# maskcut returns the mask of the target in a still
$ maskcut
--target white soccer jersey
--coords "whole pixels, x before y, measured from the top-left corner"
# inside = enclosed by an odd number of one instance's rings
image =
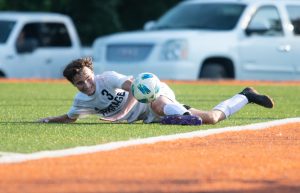
[[[91,97],[85,94],[80,92],[76,95],[74,100],[73,105],[67,114],[71,118],[79,118],[86,115],[94,114],[98,114],[103,117],[109,117],[114,115],[120,112],[127,100],[128,96],[128,92],[121,89],[123,83],[127,80],[131,78],[131,76],[126,76],[113,71],[109,71],[103,73],[100,75],[95,76],[96,88],[95,92]],[[153,112],[149,104],[143,103],[138,102],[130,111],[120,121],[125,120],[129,122],[133,122],[139,120],[143,120],[144,123],[157,122],[162,118]],[[178,103],[175,98],[174,92],[164,83],[161,83],[160,94],[165,96],[174,102]]]
[[[67,115],[71,118],[77,118],[81,117],[85,115],[94,114],[98,114],[104,117],[112,116],[116,114],[121,110],[124,105],[126,101],[129,93],[121,89],[123,83],[131,77],[122,75],[118,73],[112,71],[108,71],[100,75],[95,75],[96,90],[93,95],[89,96],[79,91],[75,97],[73,105],[69,111]]]

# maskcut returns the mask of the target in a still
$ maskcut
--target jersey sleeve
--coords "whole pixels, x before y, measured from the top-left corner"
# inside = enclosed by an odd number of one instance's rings
[[[80,118],[84,117],[88,115],[94,114],[96,113],[95,109],[93,109],[87,106],[84,102],[85,101],[80,100],[80,94],[77,94],[75,97],[72,107],[69,110],[67,114],[68,117],[74,119]]]
[[[89,108],[74,106],[72,106],[69,111],[68,110],[67,116],[72,119],[82,118],[89,115],[94,114],[95,114],[95,110]]]
[[[72,106],[69,111],[68,110],[67,116],[72,119],[76,119],[79,118],[80,115],[77,109],[73,106]]]
[[[133,76],[128,76],[118,73],[114,71],[108,71],[103,73],[105,83],[109,85],[114,88],[122,88],[123,83],[127,80],[131,79],[132,77]]]

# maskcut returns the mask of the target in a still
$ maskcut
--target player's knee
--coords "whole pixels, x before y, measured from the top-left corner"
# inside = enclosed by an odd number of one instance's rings
[[[172,102],[171,100],[166,97],[162,96],[161,96],[156,99],[156,100],[151,103],[151,107],[153,111],[157,114],[161,116],[166,115],[182,115],[187,112],[189,111],[184,107],[181,104]]]
[[[164,110],[163,110],[165,105],[164,102],[159,99],[155,100],[155,101],[151,103],[151,107],[152,111],[161,116],[165,115],[164,114]]]
[[[216,119],[213,117],[212,117],[209,122],[209,124],[216,125],[214,124],[218,123],[217,119]]]
[[[208,118],[207,122],[209,123],[207,124],[213,124],[213,125],[219,122],[219,117],[216,113],[210,112]]]

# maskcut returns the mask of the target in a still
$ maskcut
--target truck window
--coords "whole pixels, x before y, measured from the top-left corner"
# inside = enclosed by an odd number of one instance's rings
[[[237,3],[188,3],[186,4],[182,4],[174,8],[159,19],[154,29],[158,30],[161,29],[181,29],[188,28],[192,29],[223,30],[232,30],[236,25],[239,19],[245,8],[245,5]]]
[[[292,6],[287,6],[287,10],[288,12],[289,18],[293,26],[293,30],[295,35],[300,35],[300,6],[290,5]]]
[[[0,44],[6,43],[7,40],[16,22],[14,21],[0,20]]]
[[[273,36],[282,36],[283,34],[283,29],[281,20],[277,8],[273,6],[261,6],[256,12],[252,18],[249,24],[249,26],[253,25],[254,26],[262,26],[266,27],[267,31],[256,35]]]
[[[65,25],[61,23],[41,23],[37,22],[39,23],[30,23],[25,25],[22,30],[19,36],[19,40],[17,41],[24,39],[26,42],[26,40],[35,41],[37,45],[37,47],[70,47],[71,45],[71,40],[67,29]]]
[[[44,23],[40,25],[40,34],[42,42],[42,46],[45,47],[69,47],[71,46],[71,42],[70,37],[68,33],[68,31],[65,25],[61,23]]]

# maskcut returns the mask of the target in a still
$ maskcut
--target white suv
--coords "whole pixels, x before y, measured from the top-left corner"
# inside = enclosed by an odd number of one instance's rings
[[[201,78],[223,78],[269,80],[300,80],[300,1],[292,0],[248,0],[189,0],[181,3],[169,11],[156,22],[148,22],[143,31],[120,33],[96,39],[93,46],[95,63],[102,71],[113,70],[126,74],[134,75],[146,71],[153,72],[163,79],[195,80]]]

